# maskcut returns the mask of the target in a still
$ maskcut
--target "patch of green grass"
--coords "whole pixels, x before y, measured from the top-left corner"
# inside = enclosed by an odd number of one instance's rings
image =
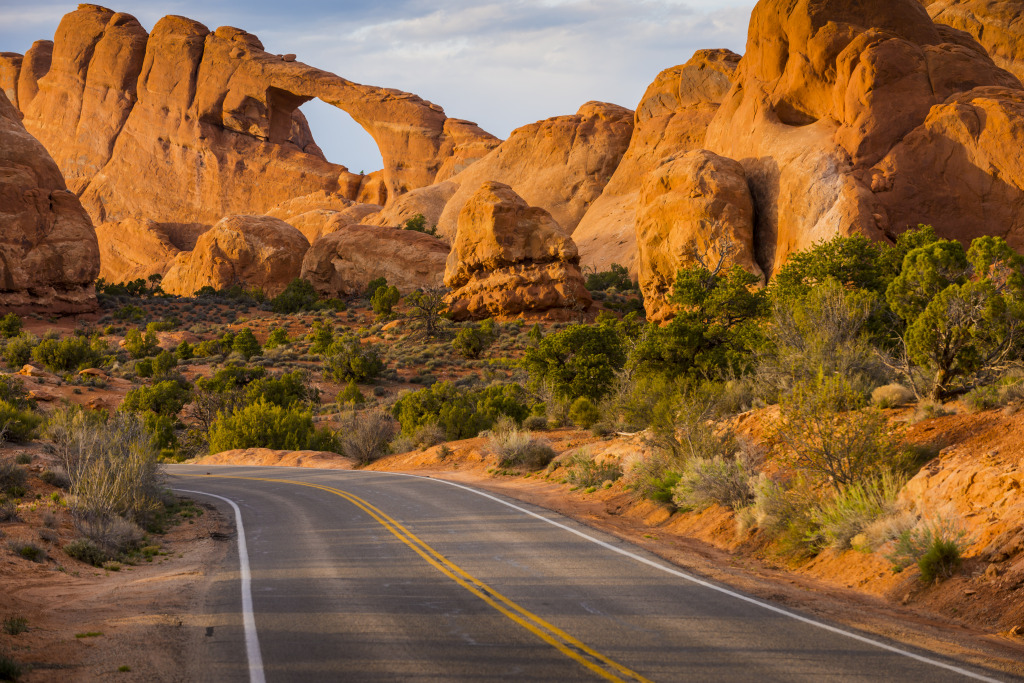
[[[28,622],[26,618],[18,616],[16,617],[9,617],[2,622],[2,629],[4,633],[14,636],[27,631],[28,629]]]

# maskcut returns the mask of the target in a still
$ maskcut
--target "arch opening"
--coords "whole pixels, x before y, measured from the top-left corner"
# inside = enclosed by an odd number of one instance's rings
[[[316,144],[322,151],[328,161],[346,166],[350,172],[366,174],[383,168],[383,161],[381,153],[374,139],[344,110],[317,99],[313,99],[301,104],[299,110],[305,117]]]

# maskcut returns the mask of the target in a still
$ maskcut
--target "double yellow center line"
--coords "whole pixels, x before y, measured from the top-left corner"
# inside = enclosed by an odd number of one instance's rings
[[[648,679],[594,650],[565,632],[514,602],[464,570],[423,541],[397,521],[363,499],[345,491],[317,484],[290,480],[212,475],[175,475],[202,478],[210,477],[289,484],[317,489],[340,496],[362,510],[396,537],[408,546],[430,565],[506,617],[594,673],[609,681],[651,683]]]

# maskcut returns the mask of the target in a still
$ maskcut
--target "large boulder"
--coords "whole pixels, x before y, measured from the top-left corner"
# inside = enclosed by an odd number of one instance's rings
[[[483,183],[464,205],[459,215],[456,235],[445,269],[444,284],[452,289],[448,297],[450,313],[457,319],[512,316],[524,313],[552,313],[566,315],[589,308],[592,302],[578,266],[579,258],[575,244],[545,209],[530,206],[507,185],[491,181]]]
[[[378,214],[382,209],[381,205],[359,203],[334,194],[320,192],[287,200],[268,211],[267,215],[283,220],[299,230],[307,239],[312,244],[322,236],[343,226],[361,223],[365,218]]]
[[[580,252],[582,265],[604,272],[614,263],[626,266],[635,275],[638,269],[634,224],[636,219],[637,203],[645,176],[654,169],[667,157],[703,147],[708,126],[731,87],[740,56],[727,50],[700,50],[685,64],[662,71],[648,87],[635,112],[634,128],[628,149],[599,198],[592,204],[572,234]]]
[[[1016,164],[994,159],[991,166],[957,162],[973,155],[962,143],[949,146],[953,156],[924,169],[919,177],[895,179],[889,170],[914,163],[906,155],[918,154],[940,136],[914,132],[923,126],[949,101],[982,86],[997,86],[1001,99],[1020,84],[1014,76],[996,66],[981,46],[964,33],[935,25],[917,0],[870,0],[853,4],[840,0],[761,0],[752,13],[747,48],[732,88],[708,129],[706,148],[742,163],[755,200],[757,263],[770,276],[791,253],[810,247],[816,241],[855,233],[889,239],[917,223],[932,223],[943,237],[964,237],[965,226],[988,214],[986,203],[995,197],[976,194],[957,172],[967,170],[1011,185],[1006,197],[1019,197],[1022,177]],[[975,136],[977,130],[997,126],[1004,132],[1015,127],[976,119],[962,137],[972,149],[986,144]],[[981,228],[991,234],[1015,234],[1023,227],[1017,218],[1007,224],[987,223]],[[1002,146],[1020,149],[1020,140],[1012,135],[999,138]],[[978,161],[993,148],[987,147],[973,157]],[[918,141],[913,150],[906,140]]]
[[[211,227],[204,224],[179,224],[157,223],[147,220],[128,219],[120,222],[102,224],[95,229],[100,249],[100,277],[109,283],[128,282],[139,278],[146,279],[153,275],[165,275],[177,255],[195,248],[199,236]]]
[[[1005,69],[1024,81],[1024,0],[922,0],[934,21],[968,33],[984,46],[997,65]]]
[[[555,117],[516,129],[507,139],[486,156],[450,178],[448,182],[421,189],[394,207],[390,206],[370,222],[395,225],[417,213],[422,213],[430,224],[436,224],[439,235],[449,243],[454,239],[462,208],[484,182],[493,181],[508,185],[531,205],[547,210],[564,231],[571,232],[604,188],[627,148],[632,131],[632,111],[616,105],[589,101],[575,115]]]
[[[200,23],[178,16],[163,17],[148,34],[133,17],[94,5],[82,5],[60,21],[48,60],[41,45],[28,75],[29,54],[23,60],[17,93],[27,128],[45,144],[97,223],[139,218],[160,222],[213,223],[228,214],[261,214],[286,199],[321,191],[354,200],[364,195],[364,183],[372,181],[376,187],[367,194],[387,198],[433,183],[441,171],[446,175],[484,155],[500,141],[468,122],[448,119],[441,107],[397,90],[361,85],[286,57],[268,53],[254,35],[226,26],[212,32]],[[353,173],[324,159],[298,106],[316,97],[345,111],[373,137],[381,151],[385,166],[379,179]],[[37,65],[48,69],[39,77]]]
[[[420,288],[441,286],[449,249],[442,241],[423,233],[387,227],[348,224],[339,226],[315,242],[303,258],[301,277],[310,282],[320,294],[332,297],[347,296],[363,293],[371,280],[382,277],[404,294]]]
[[[260,288],[269,296],[280,294],[290,282],[300,275],[304,255],[310,246],[308,240],[294,227],[274,217],[237,215],[226,217],[200,236],[193,250],[177,254],[163,278],[163,289],[170,294],[190,296],[206,285],[220,290],[235,285]]]
[[[28,133],[19,120],[19,115],[4,93],[0,92],[0,308],[9,310],[40,309],[49,313],[80,312],[96,309],[97,303],[93,285],[100,267],[99,251],[93,225],[76,196],[68,191],[58,167],[42,145]]]
[[[672,309],[668,301],[679,267],[701,263],[712,270],[737,264],[754,273],[763,274],[754,259],[754,206],[743,167],[739,162],[723,158],[705,150],[698,150],[667,159],[645,177],[638,203],[636,223],[636,241],[638,246],[639,281],[649,320],[659,321],[671,316]]]

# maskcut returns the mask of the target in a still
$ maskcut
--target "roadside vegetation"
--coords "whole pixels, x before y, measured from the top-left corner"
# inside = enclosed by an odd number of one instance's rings
[[[131,383],[120,404],[95,410],[71,405],[42,411],[28,393],[37,377],[0,376],[0,428],[10,443],[45,439],[60,464],[50,476],[60,482],[81,537],[68,552],[92,564],[116,561],[144,546],[146,535],[162,528],[173,505],[160,490],[157,464],[239,448],[333,451],[365,464],[388,455],[484,435],[499,472],[536,472],[564,466],[568,485],[590,491],[622,479],[636,496],[684,512],[718,506],[733,510],[739,533],[760,541],[784,558],[810,558],[826,548],[854,548],[887,556],[894,569],[919,565],[923,579],[955,573],[966,540],[954,519],[925,519],[897,505],[897,492],[932,455],[907,444],[891,410],[915,404],[917,417],[940,414],[951,399],[979,411],[1024,398],[1024,269],[1021,258],[1000,238],[982,237],[965,248],[922,225],[888,246],[859,237],[834,238],[792,258],[766,288],[741,268],[699,263],[679,270],[671,300],[676,315],[661,327],[644,321],[639,290],[621,265],[585,279],[600,310],[591,322],[484,321],[457,323],[446,317],[443,288],[404,292],[378,277],[348,300],[323,300],[301,279],[273,298],[239,286],[177,298],[161,292],[159,277],[119,284],[97,283],[104,316],[62,334],[11,314],[0,319],[0,355],[12,372],[32,363],[85,400],[117,380]],[[543,432],[568,426],[598,437],[642,434],[650,455],[626,469],[579,452],[557,457]],[[16,515],[20,505],[18,474],[0,467],[0,515]],[[768,406],[763,434],[737,434],[734,416]],[[405,229],[431,232],[415,218]]]

